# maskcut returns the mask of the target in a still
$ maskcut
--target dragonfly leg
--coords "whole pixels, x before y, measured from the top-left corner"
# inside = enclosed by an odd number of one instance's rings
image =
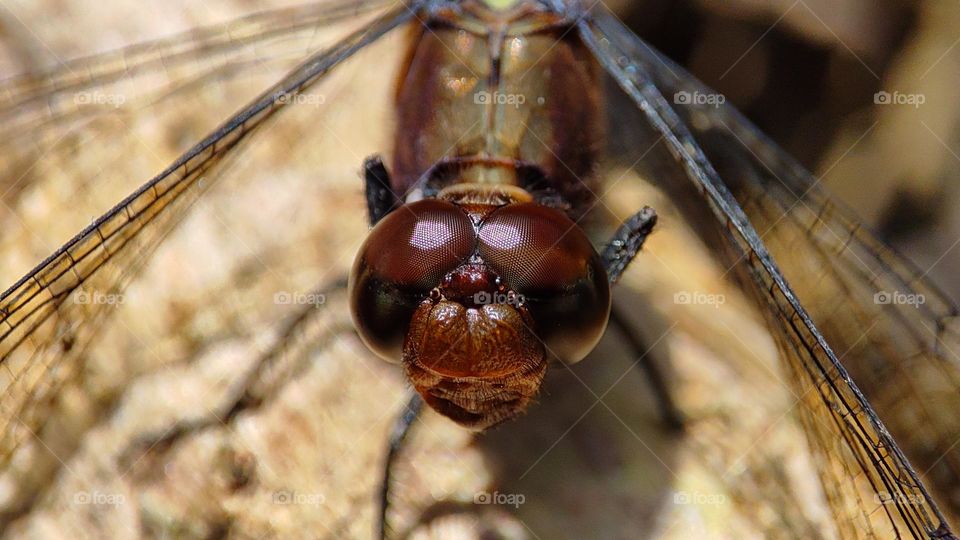
[[[615,305],[611,311],[610,321],[626,339],[636,358],[634,366],[642,369],[650,383],[663,421],[670,430],[679,430],[683,428],[683,417],[673,400],[663,372],[657,364],[650,353],[649,348],[644,346],[621,311]]]
[[[601,255],[605,267],[611,284],[616,283],[629,264],[641,249],[646,239],[652,231],[657,221],[657,214],[651,207],[645,207],[624,223],[616,232]],[[627,340],[637,359],[635,365],[642,369],[650,382],[664,423],[672,429],[680,429],[683,425],[682,416],[672,399],[664,375],[618,308],[614,306],[611,312],[610,322],[617,327]]]
[[[367,158],[364,163],[364,173],[365,187],[369,218],[371,226],[375,225],[395,207],[399,201],[390,186],[390,176],[380,156],[375,155]]]
[[[388,449],[384,465],[382,480],[379,493],[380,497],[380,503],[378,529],[378,539],[385,540],[387,533],[387,514],[389,506],[390,483],[393,466],[408,435],[422,408],[423,402],[417,392],[413,392],[401,413],[394,422],[389,438]]]
[[[645,207],[624,223],[616,232],[601,255],[602,260],[611,284],[616,283],[629,264],[641,249],[646,239],[652,231],[657,221],[657,214],[651,207]]]

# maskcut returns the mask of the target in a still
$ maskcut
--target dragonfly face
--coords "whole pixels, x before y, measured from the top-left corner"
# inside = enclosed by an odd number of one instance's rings
[[[428,405],[462,425],[481,430],[522,413],[540,387],[550,357],[573,364],[591,351],[604,332],[610,308],[610,294],[606,273],[595,250],[579,227],[560,211],[531,202],[521,190],[454,188],[442,191],[437,199],[426,199],[401,206],[384,218],[372,231],[356,258],[350,278],[351,311],[360,335],[369,348],[388,361],[402,361],[407,376]]]

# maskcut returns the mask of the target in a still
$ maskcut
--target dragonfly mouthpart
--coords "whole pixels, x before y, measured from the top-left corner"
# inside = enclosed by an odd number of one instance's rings
[[[544,347],[534,331],[533,321],[526,308],[505,303],[477,303],[475,297],[468,296],[461,301],[428,298],[422,302],[414,314],[403,348],[403,364],[407,377],[429,406],[463,426],[474,429],[484,429],[521,414],[538,391],[547,367],[547,355]],[[484,291],[492,299],[494,292],[486,290],[474,293],[478,297]]]

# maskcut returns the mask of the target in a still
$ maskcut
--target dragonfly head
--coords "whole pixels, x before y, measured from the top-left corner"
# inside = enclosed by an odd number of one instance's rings
[[[604,332],[610,308],[609,284],[601,260],[580,228],[561,212],[508,193],[463,196],[463,191],[443,191],[438,199],[427,199],[403,205],[386,216],[371,232],[357,256],[350,278],[351,311],[359,334],[369,348],[387,361],[400,361],[415,388],[432,408],[467,427],[482,429],[521,414],[538,391],[550,358],[573,364],[589,354]]]

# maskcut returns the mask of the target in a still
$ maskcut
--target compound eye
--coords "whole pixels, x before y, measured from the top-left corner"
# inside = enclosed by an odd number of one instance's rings
[[[606,272],[594,248],[580,227],[559,211],[533,203],[519,203],[506,206],[492,213],[482,224],[478,234],[480,256],[496,271],[509,287],[521,295],[536,324],[536,331],[549,350],[561,360],[568,363],[578,362],[592,350],[604,332],[610,309],[610,293]]]
[[[403,340],[415,308],[440,282],[443,277],[471,255],[476,245],[476,238],[472,222],[462,210],[450,203],[434,200],[423,200],[401,206],[382,219],[371,232],[360,249],[351,272],[349,286],[352,315],[359,334],[368,347],[383,358],[397,363],[400,359]]]

